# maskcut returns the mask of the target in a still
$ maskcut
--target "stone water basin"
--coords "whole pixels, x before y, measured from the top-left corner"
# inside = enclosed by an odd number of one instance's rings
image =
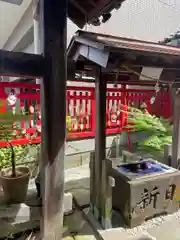
[[[152,159],[149,158],[138,161],[129,163],[116,164],[109,170],[109,174],[115,179],[115,185],[112,189],[112,204],[113,208],[119,211],[125,222],[129,227],[134,227],[141,224],[146,220],[160,214],[171,213],[176,212],[179,208],[179,203],[180,197],[179,193],[180,187],[180,171],[166,165],[160,163]]]

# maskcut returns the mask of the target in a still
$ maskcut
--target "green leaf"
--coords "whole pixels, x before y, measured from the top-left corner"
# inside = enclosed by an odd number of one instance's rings
[[[172,127],[170,124],[169,120],[165,119],[161,117],[159,118],[148,113],[144,113],[140,110],[134,109],[131,107],[132,108],[128,108],[128,126],[124,129],[128,128],[130,132],[146,132],[146,134],[150,136],[145,140],[138,143],[138,150],[149,153],[156,154],[157,154],[157,150],[159,152],[163,152],[165,143],[166,144],[171,144],[172,142]]]

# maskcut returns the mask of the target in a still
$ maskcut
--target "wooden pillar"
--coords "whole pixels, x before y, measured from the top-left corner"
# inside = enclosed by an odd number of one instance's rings
[[[41,89],[42,140],[42,152],[41,156],[42,160],[41,177],[41,186],[43,186],[43,220],[42,239],[54,240],[57,239],[62,239],[63,221],[63,207],[64,185],[64,152],[66,128],[66,51],[67,23],[67,0],[56,0],[52,1],[46,0],[40,0],[40,41],[41,51],[45,59],[44,75],[42,80]]]
[[[95,88],[96,100],[96,122],[95,145],[95,162],[93,167],[93,171],[95,171],[94,178],[95,176],[95,185],[94,189],[96,190],[96,194],[94,208],[94,214],[96,218],[100,221],[102,226],[106,229],[111,227],[112,196],[112,188],[110,185],[110,179],[108,175],[108,169],[111,168],[110,163],[106,158],[106,81],[102,78],[101,67],[99,69],[96,80]],[[93,201],[94,203],[94,198]]]
[[[97,111],[97,123],[99,123],[99,125],[96,124],[96,129],[98,126],[99,130],[99,133],[100,137],[98,138],[100,143],[95,145],[99,147],[100,148],[96,150],[99,152],[99,159],[100,163],[99,166],[101,166],[101,184],[99,184],[100,200],[100,205],[101,215],[100,220],[101,224],[104,229],[107,229],[112,227],[111,223],[112,203],[112,184],[113,186],[112,178],[109,177],[109,171],[112,167],[112,162],[108,160],[107,161],[106,154],[106,90],[107,86],[106,82],[103,77],[103,76],[100,70],[99,75],[99,82],[98,87],[96,93],[97,100],[99,95],[99,100],[100,101],[96,102],[96,107],[99,106],[99,116]],[[97,133],[97,128],[96,131]]]
[[[180,158],[180,91],[178,91],[175,97],[174,105],[173,110],[173,127],[172,144],[172,167],[177,168],[178,166],[178,161]]]
[[[97,75],[95,84],[95,88],[96,108],[96,122],[95,143],[95,168],[94,166],[95,172],[95,177],[96,193],[94,210],[94,214],[96,218],[100,221],[101,221],[101,215],[102,211],[101,207],[101,203],[102,185],[101,187],[102,181],[102,165],[104,158],[105,160],[106,152],[106,101],[106,82],[102,80],[101,68],[99,67],[97,71]]]
[[[175,99],[176,95],[177,88],[173,87],[170,88],[171,96],[172,108],[172,112],[174,112]]]

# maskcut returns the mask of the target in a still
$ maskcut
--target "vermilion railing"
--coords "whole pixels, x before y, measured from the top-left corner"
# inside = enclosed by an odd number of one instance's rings
[[[157,95],[155,103],[151,105],[150,100],[155,94],[155,90],[133,89],[126,89],[125,84],[123,87],[113,88],[107,88],[106,109],[106,117],[107,135],[115,134],[121,132],[125,121],[121,107],[122,104],[139,108],[144,103],[146,103],[147,108],[150,113],[167,118],[171,116],[171,95],[169,89],[161,90]],[[68,86],[67,89],[67,113],[72,119],[72,124],[70,133],[68,135],[68,140],[89,138],[94,137],[96,128],[95,119],[96,108],[95,97],[95,91],[94,87]],[[16,107],[16,112],[20,111],[24,109],[28,111],[31,106],[35,109],[35,113],[29,114],[29,121],[22,121],[19,123],[22,129],[24,129],[25,134],[21,138],[13,139],[12,143],[16,145],[18,144],[39,143],[41,138],[39,129],[41,124],[40,117],[41,119],[40,110],[40,84],[7,83],[3,82],[0,85],[0,99],[6,99],[12,91],[15,93],[17,98]],[[0,141],[0,147],[4,147],[7,146],[6,141]],[[4,111],[11,111],[11,110],[5,107]]]

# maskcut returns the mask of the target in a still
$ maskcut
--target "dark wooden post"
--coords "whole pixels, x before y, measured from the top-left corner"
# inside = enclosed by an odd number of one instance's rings
[[[97,75],[95,84],[95,88],[96,108],[96,122],[95,143],[95,168],[94,166],[95,172],[95,176],[96,194],[94,210],[94,214],[96,218],[100,221],[101,221],[101,215],[102,211],[101,206],[102,185],[101,187],[102,179],[102,163],[105,158],[106,154],[106,102],[106,83],[102,78],[101,69],[100,67],[97,71]]]
[[[171,164],[172,158],[172,145],[166,144],[164,146],[164,162],[163,163],[169,166],[172,166],[172,162]]]
[[[42,134],[42,152],[41,156],[42,160],[41,177],[41,183],[43,186],[43,212],[44,216],[43,223],[43,234],[42,239],[54,240],[57,239],[62,239],[63,219],[63,206],[64,184],[64,149],[65,145],[66,123],[66,52],[67,6],[67,0],[56,0],[52,1],[46,0],[40,0],[40,42],[42,53],[45,59],[44,75],[42,80],[41,87]]]
[[[110,163],[106,158],[106,82],[102,76],[101,67],[99,69],[96,80],[95,90],[96,94],[96,123],[95,146],[95,165],[93,169],[95,172],[95,185],[94,189],[96,190],[96,195],[94,207],[94,213],[95,217],[99,220],[104,228],[110,228],[111,226],[112,196],[112,188],[110,185],[110,179],[108,173],[109,168],[111,168]]]
[[[173,111],[173,125],[172,146],[172,167],[177,168],[179,163],[178,162],[179,158],[180,160],[180,91],[178,91],[175,97],[175,99]]]

